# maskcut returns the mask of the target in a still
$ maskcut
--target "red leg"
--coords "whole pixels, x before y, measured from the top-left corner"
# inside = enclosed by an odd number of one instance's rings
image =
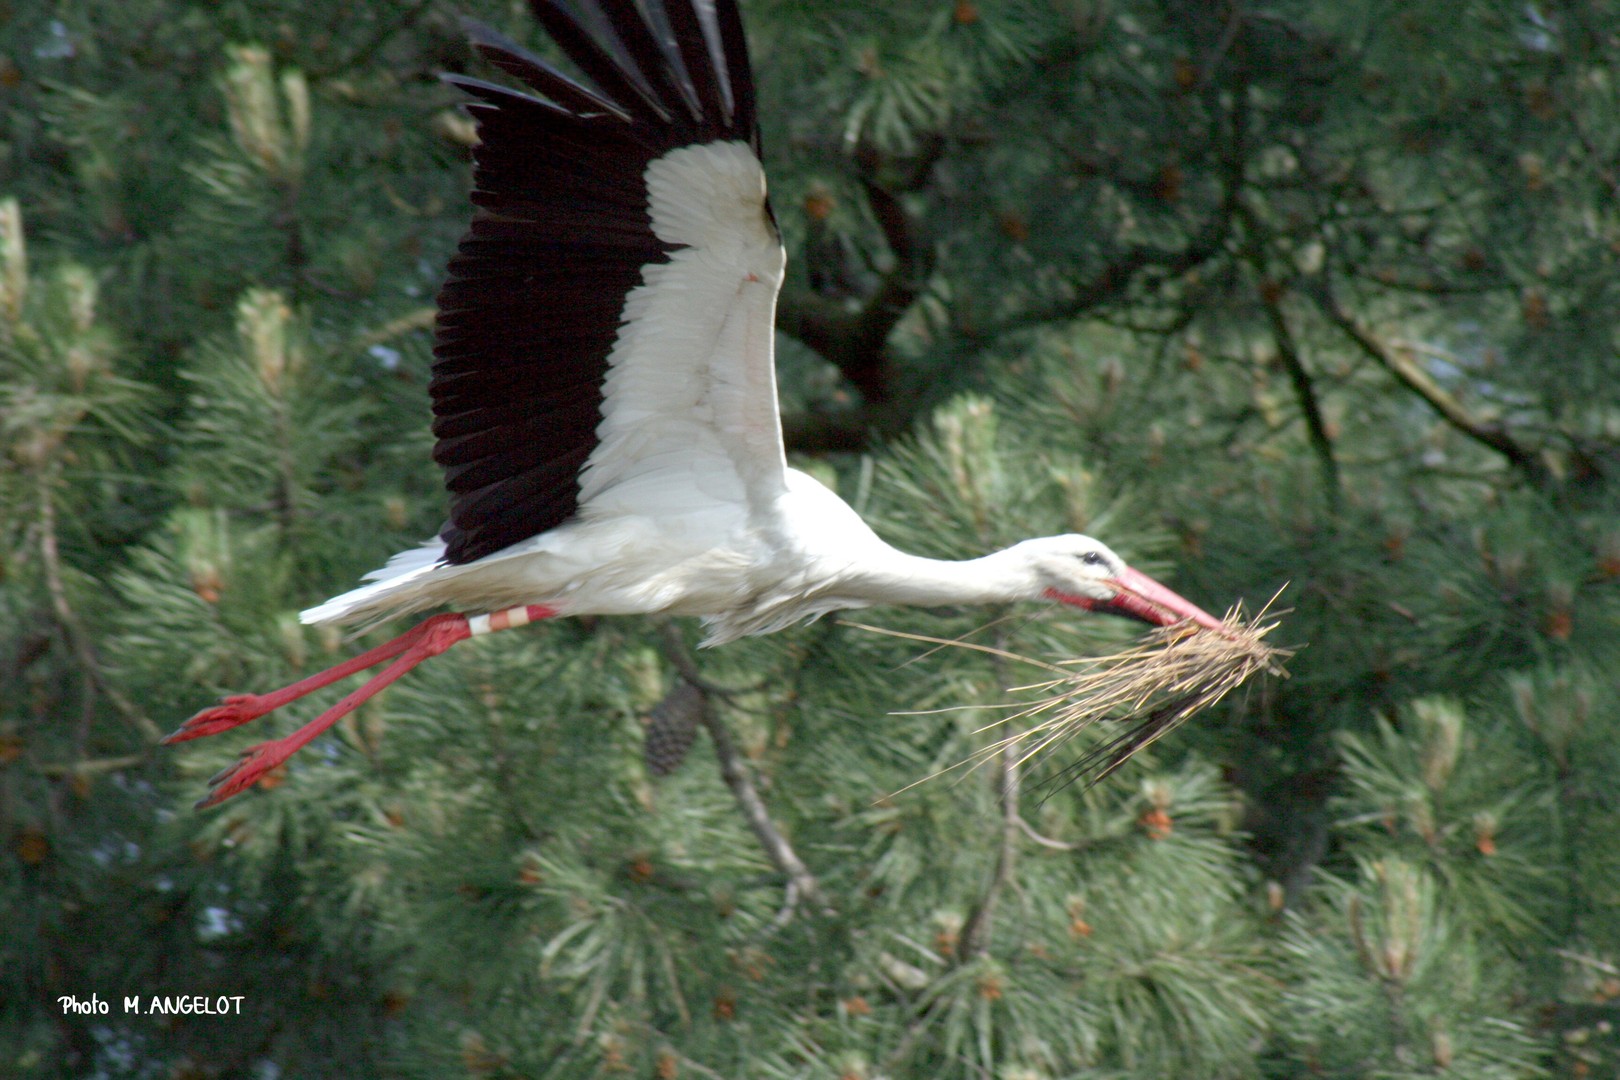
[[[199,809],[215,805],[247,789],[343,717],[423,661],[472,636],[526,624],[556,615],[555,610],[539,605],[530,605],[469,619],[460,613],[434,616],[403,635],[356,658],[269,695],[227,699],[224,705],[199,713],[164,741],[171,742],[216,733],[250,720],[303,695],[391,657],[398,657],[384,669],[316,718],[285,737],[256,745],[243,752],[239,760],[210,780],[211,793],[196,804]],[[212,714],[228,713],[235,701],[250,702],[249,715],[216,717]]]
[[[267,695],[235,695],[224,698],[222,704],[201,710],[161,741],[170,744],[223,732],[264,715],[305,695],[406,652],[439,626],[458,621],[463,628],[468,624],[464,615],[444,614],[430,618],[395,639],[330,668]]]

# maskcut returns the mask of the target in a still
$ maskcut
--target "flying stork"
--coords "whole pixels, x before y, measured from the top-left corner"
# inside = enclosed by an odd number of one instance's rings
[[[701,616],[711,645],[776,630],[832,611],[881,604],[948,605],[1050,600],[1166,626],[1184,620],[1215,630],[1220,621],[1128,565],[1102,543],[1080,534],[1045,537],[959,563],[916,557],[889,547],[836,494],[785,462],[774,375],[774,310],[786,257],[766,196],[751,72],[736,0],[531,0],[532,12],[584,77],[574,78],[486,26],[467,24],[477,51],[533,93],[470,77],[446,76],[473,99],[467,106],[476,121],[474,215],[440,291],[431,385],[435,450],[449,493],[449,521],[432,543],[397,555],[362,586],[301,613],[304,624],[370,622],[449,605],[396,639],[268,695],[234,695],[192,717],[164,741],[172,743],[226,731],[349,676],[389,662],[366,683],[291,735],[253,746],[216,778],[199,806],[214,805],[248,788],[343,716],[424,660],[468,638],[563,615],[651,613]]]

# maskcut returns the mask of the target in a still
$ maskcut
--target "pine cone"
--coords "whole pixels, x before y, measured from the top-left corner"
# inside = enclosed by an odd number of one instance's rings
[[[697,727],[706,703],[703,692],[695,686],[680,680],[652,710],[645,720],[644,761],[650,773],[657,777],[667,776],[680,766],[695,740]]]

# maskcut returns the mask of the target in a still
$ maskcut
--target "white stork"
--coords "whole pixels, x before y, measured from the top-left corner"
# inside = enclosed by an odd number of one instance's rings
[[[440,293],[431,395],[438,461],[450,494],[449,519],[436,541],[396,556],[363,586],[302,613],[303,623],[340,624],[378,620],[447,604],[461,613],[435,615],[386,644],[271,694],[232,696],[192,717],[165,741],[176,742],[226,731],[345,677],[391,661],[365,684],[289,736],[254,746],[215,779],[202,807],[233,797],[412,667],[470,637],[566,615],[657,613],[702,616],[712,645],[771,631],[833,611],[879,604],[947,605],[1050,600],[1166,626],[1186,619],[1214,630],[1218,620],[1137,571],[1096,540],[1078,534],[1041,538],[960,563],[915,557],[885,544],[837,495],[785,462],[774,377],[774,309],[786,258],[766,197],[751,75],[736,0],[530,0],[536,17],[588,81],[576,80],[487,27],[468,25],[476,49],[535,94],[460,75],[447,80],[469,93],[478,127],[473,217]]]

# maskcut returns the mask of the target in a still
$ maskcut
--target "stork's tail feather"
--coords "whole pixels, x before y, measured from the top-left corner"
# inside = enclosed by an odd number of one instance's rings
[[[301,612],[300,621],[306,624],[345,624],[397,615],[433,606],[439,601],[424,594],[423,587],[436,570],[443,570],[444,543],[436,540],[421,547],[396,554],[385,566],[364,576],[371,583],[332,598],[313,608]]]

